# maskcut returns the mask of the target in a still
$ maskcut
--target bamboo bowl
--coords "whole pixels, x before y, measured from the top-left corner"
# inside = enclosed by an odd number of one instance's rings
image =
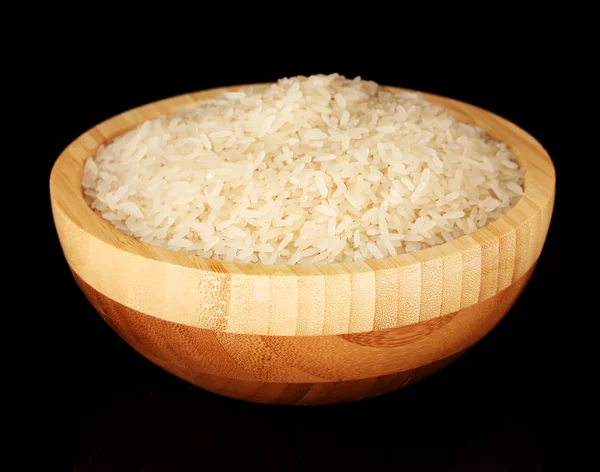
[[[524,195],[515,207],[494,223],[449,243],[413,253],[366,262],[289,266],[229,263],[182,254],[146,244],[122,233],[94,213],[83,200],[81,182],[84,160],[95,153],[97,147],[145,121],[244,86],[208,90],[167,99],[120,114],[87,131],[67,147],[55,163],[50,178],[51,201],[55,225],[65,257],[81,290],[109,325],[138,352],[167,371],[195,385],[218,394],[254,402],[281,404],[320,404],[346,402],[383,394],[418,381],[449,364],[485,335],[502,319],[528,282],[544,244],[553,209],[555,172],[548,154],[536,140],[509,121],[471,105],[434,95],[423,94],[429,101],[447,108],[462,120],[482,127],[493,137],[509,144],[526,170]]]

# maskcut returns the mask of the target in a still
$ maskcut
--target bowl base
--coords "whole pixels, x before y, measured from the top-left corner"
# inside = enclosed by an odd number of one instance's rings
[[[448,366],[467,351],[464,350],[453,355],[430,364],[415,369],[382,376],[355,380],[332,382],[306,383],[286,383],[251,381],[231,379],[208,374],[204,374],[190,378],[183,372],[174,372],[172,365],[168,367],[172,374],[196,386],[213,393],[231,398],[255,403],[279,405],[326,405],[352,402],[380,396],[400,389],[406,386],[414,384]],[[161,366],[165,371],[168,366]]]

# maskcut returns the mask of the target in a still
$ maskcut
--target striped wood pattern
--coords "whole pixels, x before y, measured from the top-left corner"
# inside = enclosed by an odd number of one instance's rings
[[[167,321],[141,313],[110,299],[94,289],[74,273],[78,285],[107,323],[129,344],[151,361],[177,376],[202,388],[235,398],[264,403],[286,403],[309,404],[334,403],[361,399],[393,391],[427,376],[450,363],[492,329],[510,308],[526,284],[533,268],[525,276],[497,295],[463,310],[438,318],[403,327],[355,334],[316,336],[290,336],[244,335],[208,330]],[[302,392],[302,397],[293,397]]]

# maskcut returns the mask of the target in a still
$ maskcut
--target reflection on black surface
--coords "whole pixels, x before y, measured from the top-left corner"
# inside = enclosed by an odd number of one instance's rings
[[[384,399],[368,401],[354,405],[318,408],[302,407],[291,409],[283,407],[265,407],[238,403],[190,389],[157,393],[131,393],[105,399],[105,404],[84,424],[77,458],[78,470],[171,470],[178,465],[182,470],[191,466],[220,466],[225,470],[258,467],[262,470],[328,470],[365,468],[388,465],[417,467],[421,470],[442,470],[533,471],[540,460],[533,432],[513,418],[500,418],[497,412],[481,411],[478,420],[465,411],[465,403],[452,404],[429,397],[433,403],[430,407],[424,406],[414,398],[420,389],[414,387],[412,393],[390,395]]]

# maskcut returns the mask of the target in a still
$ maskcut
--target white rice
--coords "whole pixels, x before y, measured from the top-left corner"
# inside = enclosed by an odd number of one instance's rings
[[[87,159],[82,182],[87,204],[119,230],[151,244],[204,257],[233,261],[272,264],[299,264],[345,262],[402,254],[448,242],[492,222],[510,209],[523,194],[523,173],[509,147],[488,137],[483,130],[460,122],[444,109],[434,106],[416,93],[389,93],[372,81],[350,80],[334,74],[281,79],[277,84],[222,94],[212,103],[151,120],[100,148],[95,157]]]

